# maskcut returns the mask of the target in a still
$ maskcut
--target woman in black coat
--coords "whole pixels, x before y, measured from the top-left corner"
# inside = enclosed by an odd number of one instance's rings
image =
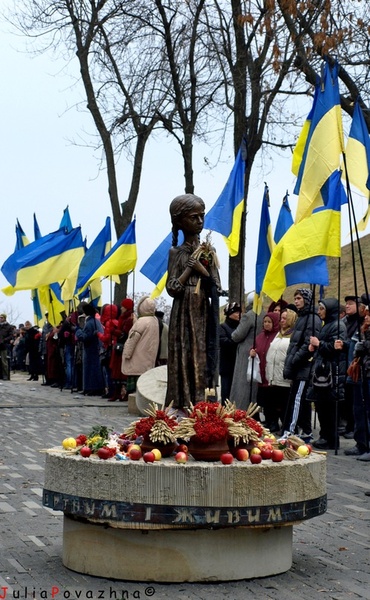
[[[339,301],[333,297],[319,301],[318,313],[323,322],[323,327],[318,337],[311,336],[310,341],[309,351],[315,353],[311,380],[307,398],[314,400],[320,425],[320,438],[312,443],[315,448],[322,449],[334,449],[339,447],[337,432],[337,421],[338,412],[336,402],[344,400],[344,386],[346,377],[347,361],[345,350],[334,347],[337,340],[346,340],[346,326],[339,318]],[[321,388],[316,378],[320,374],[328,373],[331,372],[332,383]]]

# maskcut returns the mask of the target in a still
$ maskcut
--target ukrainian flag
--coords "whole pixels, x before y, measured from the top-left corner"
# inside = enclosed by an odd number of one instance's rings
[[[51,324],[55,326],[59,324],[61,320],[61,314],[65,309],[61,294],[61,287],[59,283],[55,282],[47,286],[43,286],[32,291],[31,296],[33,304],[35,319],[39,325],[43,321],[45,313],[48,312],[48,319]],[[34,239],[39,240],[42,236],[37,220],[35,212],[33,216],[34,226]]]
[[[29,241],[25,233],[20,224],[18,218],[17,220],[15,229],[16,235],[16,241],[15,252],[23,248],[29,244]]]
[[[122,275],[135,269],[137,260],[137,253],[135,229],[135,220],[133,220],[105,257],[96,263],[84,277],[79,279],[78,286],[79,284],[78,293],[80,293],[95,279],[108,277],[116,275]]]
[[[230,256],[237,256],[239,249],[241,221],[244,205],[244,188],[245,162],[243,159],[242,148],[240,148],[236,157],[234,165],[227,182],[221,194],[214,205],[205,216],[204,228],[220,233],[224,237]]]
[[[62,286],[62,294],[64,301],[68,301],[72,299],[78,294],[78,290],[82,287],[80,283],[84,281],[108,253],[111,249],[111,222],[110,217],[107,217],[103,228],[92,243],[89,249],[85,250],[85,253],[79,265],[77,265],[64,282]],[[94,300],[97,296],[101,296],[101,285],[99,279],[97,288],[94,287]]]
[[[370,141],[368,129],[358,99],[355,106],[350,130],[346,146],[346,161],[345,165],[350,183],[354,185],[368,200],[368,207],[362,219],[357,225],[358,231],[363,231],[366,229],[370,214]]]
[[[319,285],[329,285],[329,276],[327,266],[327,260],[325,256],[314,257],[286,266],[285,272],[286,278],[286,285],[291,286],[300,283],[308,283],[312,274]],[[288,193],[283,200],[275,230],[274,239],[277,244],[284,235],[293,224],[293,219],[288,201]]]
[[[3,274],[12,286],[13,291],[38,288],[43,285],[48,285],[56,281],[65,279],[75,264],[80,262],[83,255],[83,244],[80,226],[68,233],[63,230],[59,230],[38,239],[13,254],[6,260],[1,269]]]
[[[140,270],[141,273],[148,278],[151,282],[155,284],[155,288],[151,294],[152,299],[161,295],[165,287],[167,279],[168,258],[170,250],[172,246],[172,234],[170,232],[144,264]],[[182,231],[179,232],[178,244],[181,245],[184,239]]]
[[[261,292],[266,272],[274,245],[271,228],[271,224],[269,210],[270,203],[269,198],[269,190],[267,185],[265,184],[264,194],[262,203],[260,225],[256,264],[255,285],[255,293],[253,307],[254,312],[260,314],[262,307],[262,301]]]
[[[291,211],[288,200],[288,194],[287,192],[284,198],[283,197],[282,205],[280,209],[278,217],[275,228],[274,237],[274,241],[276,245],[293,223],[293,219]]]
[[[302,154],[303,137],[299,139],[293,169],[299,166],[297,182],[295,188],[295,193],[299,194],[296,218],[296,223],[309,216],[315,207],[322,205],[322,199],[320,193],[323,186],[332,173],[339,169],[341,155],[344,151],[339,89],[337,72],[338,68],[337,62],[332,68],[326,60],[322,81],[317,83],[313,108],[304,127],[307,134],[307,138]],[[299,157],[301,153],[302,159],[299,164]]]
[[[324,257],[328,256],[339,257],[341,253],[341,204],[346,203],[346,196],[341,181],[341,172],[338,170],[331,175],[321,193],[326,204],[317,208],[306,218],[291,226],[273,250],[261,291],[275,301],[280,298],[287,286],[292,284],[294,268],[301,271],[299,276],[303,278],[294,283],[307,283],[322,284],[319,278],[323,276],[322,261],[317,261],[317,270],[307,268],[308,262],[302,262],[315,257]]]

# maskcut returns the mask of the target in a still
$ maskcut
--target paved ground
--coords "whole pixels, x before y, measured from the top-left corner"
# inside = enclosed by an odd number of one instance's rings
[[[335,599],[370,599],[370,498],[363,493],[370,488],[370,463],[362,463],[353,458],[344,456],[343,449],[351,446],[353,442],[341,439],[342,446],[337,456],[332,452],[328,452],[328,510],[326,514],[294,528],[293,566],[289,572],[275,577],[228,583],[147,585],[85,576],[66,569],[62,564],[62,515],[41,506],[44,460],[43,449],[59,444],[64,437],[85,431],[96,424],[105,424],[117,430],[123,429],[132,418],[128,416],[126,405],[90,398],[41,386],[39,382],[26,382],[26,374],[14,374],[11,381],[0,383],[0,426],[2,445],[0,460],[0,600],[5,598],[38,599],[42,598],[71,599],[121,599],[146,598],[180,600],[216,600],[220,599],[235,600],[250,598],[260,600]]]

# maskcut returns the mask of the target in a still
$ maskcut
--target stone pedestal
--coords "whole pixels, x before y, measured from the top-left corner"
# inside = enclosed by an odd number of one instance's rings
[[[280,573],[289,569],[292,562],[292,524],[323,514],[326,509],[326,458],[320,455],[311,455],[305,459],[275,463],[264,461],[259,465],[236,461],[231,465],[190,460],[185,464],[177,464],[172,457],[157,462],[101,460],[94,456],[87,459],[55,449],[47,452],[43,501],[46,507],[64,511],[63,561],[66,566],[81,573],[126,580],[167,582],[216,581],[252,578]]]
[[[153,402],[158,405],[158,409],[164,407],[167,387],[167,366],[160,366],[146,372],[140,376],[137,382],[136,397],[136,404],[140,414],[146,416],[145,410],[149,407],[149,404]]]
[[[176,530],[125,530],[82,523],[65,516],[63,536],[63,562],[65,566],[76,571],[106,578],[138,581],[171,582],[222,581],[247,579],[282,573],[290,569],[292,562],[292,526],[260,528],[249,529],[245,528]]]

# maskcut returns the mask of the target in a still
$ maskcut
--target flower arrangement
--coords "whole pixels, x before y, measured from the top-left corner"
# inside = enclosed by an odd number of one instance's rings
[[[169,415],[169,411],[170,407],[164,410],[158,410],[155,403],[151,403],[148,409],[144,412],[148,413],[148,417],[144,417],[130,424],[130,426],[125,430],[124,435],[130,438],[142,438],[151,442],[154,443],[170,444],[175,442],[177,437],[176,431],[175,431],[178,424],[175,418]]]
[[[246,433],[245,428],[243,423],[234,421],[229,409],[216,402],[201,402],[191,407],[191,411],[188,417],[183,418],[178,425],[176,431],[176,437],[186,440],[194,437],[200,442],[205,445],[214,443],[223,440],[227,440],[229,436],[239,439],[245,437]]]
[[[235,423],[241,424],[245,430],[245,434],[242,438],[243,442],[250,443],[256,442],[269,433],[267,429],[263,427],[261,423],[255,420],[253,417],[259,410],[258,404],[250,404],[246,410],[237,409],[235,405],[227,401],[226,405]],[[234,443],[236,446],[239,442],[234,435]]]

